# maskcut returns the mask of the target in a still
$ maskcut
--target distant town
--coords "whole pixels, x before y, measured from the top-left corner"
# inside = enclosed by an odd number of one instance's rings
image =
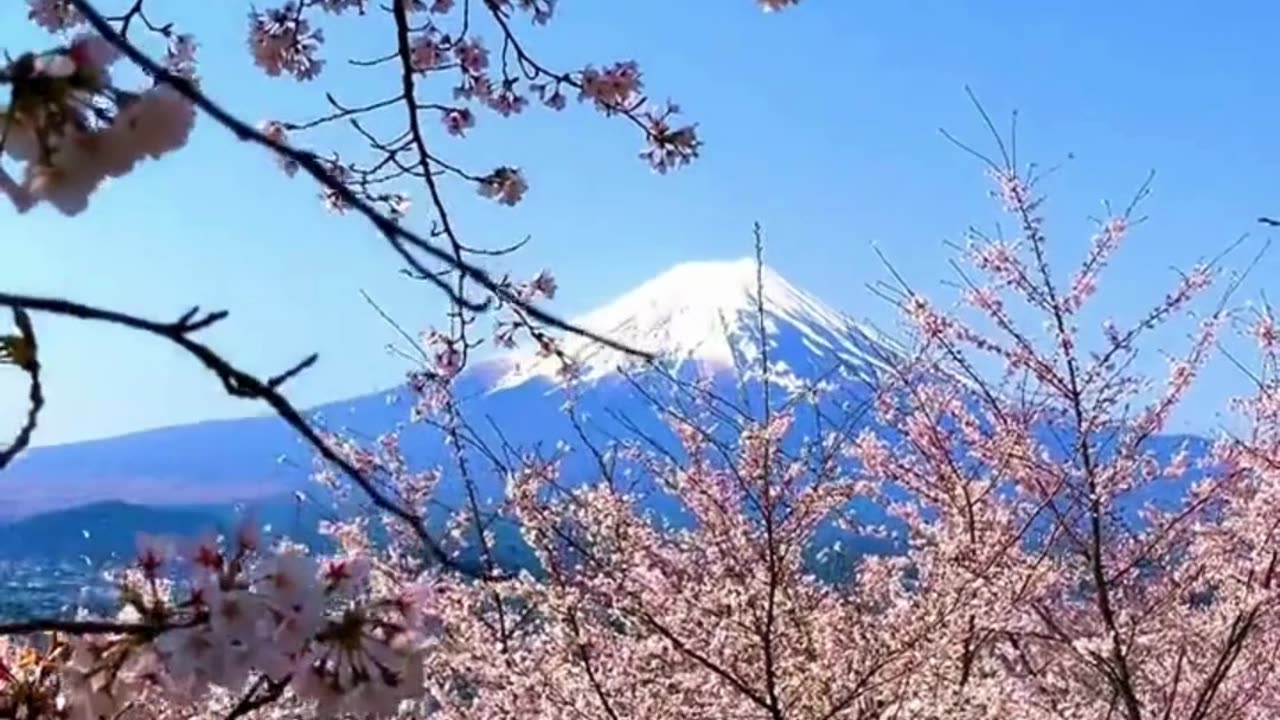
[[[113,595],[112,585],[104,575],[104,568],[91,567],[84,563],[26,560],[22,561],[0,560],[0,621],[18,621],[30,617],[71,616],[80,608],[86,608],[96,613],[110,607]]]

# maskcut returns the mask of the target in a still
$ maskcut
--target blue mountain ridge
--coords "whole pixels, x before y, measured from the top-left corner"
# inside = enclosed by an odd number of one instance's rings
[[[205,526],[227,527],[242,512],[298,538],[316,543],[315,524],[325,511],[321,489],[310,480],[313,454],[277,417],[255,417],[162,428],[102,440],[32,449],[0,475],[0,523],[0,558],[53,547],[52,557],[86,553],[100,560],[130,553],[135,532],[200,531]],[[750,261],[680,265],[580,320],[588,328],[640,347],[657,346],[684,380],[710,371],[717,394],[745,409],[762,407],[761,383],[746,376],[757,355],[757,277]],[[820,380],[835,388],[818,408],[828,417],[846,416],[865,404],[883,366],[899,351],[892,341],[838,313],[768,271],[764,275],[765,324],[770,362],[785,369],[781,384]],[[570,481],[590,481],[598,475],[595,459],[585,451],[565,407],[566,390],[538,359],[527,356],[499,356],[479,364],[459,379],[458,392],[472,431],[490,447],[552,450],[560,440],[580,449],[567,457],[562,474]],[[602,446],[613,438],[649,438],[675,453],[679,447],[664,418],[655,413],[643,387],[680,394],[670,382],[635,383],[615,370],[623,359],[584,344],[568,349],[583,360],[587,376],[574,401],[593,445]],[[440,434],[426,424],[408,424],[411,399],[404,387],[316,407],[311,413],[322,425],[368,438],[402,426],[402,448],[413,466],[445,468],[438,503],[460,507],[465,497]],[[1187,442],[1198,455],[1207,441],[1189,436],[1161,436],[1148,441],[1162,461]],[[679,504],[647,488],[646,508],[670,522],[682,523]],[[1149,487],[1131,499],[1132,505],[1180,497],[1187,481]],[[528,560],[514,527],[497,527],[500,550],[518,564]],[[494,471],[475,474],[482,498],[499,498],[504,491],[504,478]],[[857,511],[866,522],[881,523],[885,515],[876,507],[858,506]],[[888,551],[893,543],[862,538],[858,551]],[[80,530],[93,527],[93,552],[87,553]],[[795,424],[802,429],[813,421],[802,413]],[[316,499],[299,502],[298,490]]]

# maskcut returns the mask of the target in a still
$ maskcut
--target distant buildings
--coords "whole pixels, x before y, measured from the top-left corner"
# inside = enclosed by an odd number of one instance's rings
[[[36,617],[66,616],[73,615],[78,607],[84,607],[98,614],[110,610],[114,593],[109,583],[103,578],[101,570],[74,563],[50,563],[38,561],[16,561],[0,560],[0,620],[10,621]]]

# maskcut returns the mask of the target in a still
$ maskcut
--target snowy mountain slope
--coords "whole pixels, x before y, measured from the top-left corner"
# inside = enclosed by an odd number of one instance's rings
[[[868,325],[857,322],[801,290],[766,265],[758,272],[753,258],[730,261],[690,262],[676,265],[611,302],[575,320],[580,326],[636,349],[657,354],[664,364],[706,375],[737,374],[758,365],[759,296],[763,290],[764,323],[769,342],[770,363],[795,378],[813,378],[841,366],[864,380],[872,380],[900,350],[895,343]],[[600,381],[636,364],[632,357],[584,338],[571,337],[564,340],[564,351],[577,362],[585,382]],[[500,359],[510,367],[493,385],[491,393],[511,389],[536,378],[559,384],[560,361],[527,352]]]

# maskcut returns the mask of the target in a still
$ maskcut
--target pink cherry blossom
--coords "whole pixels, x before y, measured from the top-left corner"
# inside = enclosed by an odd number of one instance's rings
[[[51,32],[63,31],[77,26],[83,23],[83,18],[75,9],[70,0],[27,0],[28,8],[28,17],[38,25]]]
[[[319,5],[328,12],[335,14],[341,14],[348,10],[354,10],[361,14],[365,13],[370,0],[319,0]]]
[[[487,99],[487,105],[505,118],[515,114],[519,114],[527,105],[527,99],[516,91],[512,83],[504,83],[500,90],[490,95]]]
[[[701,144],[695,125],[673,128],[668,121],[677,110],[673,105],[660,115],[650,115],[647,119],[647,136],[649,148],[639,156],[648,161],[653,170],[664,174],[677,167],[687,164],[697,157]]]
[[[266,121],[260,124],[260,129],[267,138],[274,142],[284,145],[289,145],[289,135],[283,124],[277,121]],[[299,168],[298,163],[291,158],[281,155],[277,155],[277,164],[290,177],[294,176]]]
[[[450,108],[442,111],[441,119],[448,133],[455,136],[461,137],[465,136],[466,131],[474,127],[474,116],[471,111],[465,108]]]
[[[314,28],[304,16],[302,7],[295,1],[291,0],[279,8],[262,12],[254,11],[249,14],[249,31],[248,44],[257,65],[270,76],[289,74],[299,80],[312,80],[323,70],[324,61],[317,56],[324,39],[322,31]]]
[[[541,270],[530,283],[530,289],[537,295],[549,300],[554,299],[557,288],[557,284],[552,274],[547,270]]]
[[[339,594],[349,594],[358,590],[368,581],[370,570],[370,561],[363,557],[334,559],[327,562],[323,571],[323,578],[329,590]]]
[[[433,33],[424,32],[419,34],[413,39],[411,47],[411,62],[414,69],[423,72],[434,69],[445,62],[445,50]]]
[[[172,35],[169,39],[166,47],[164,60],[166,68],[174,74],[191,79],[195,78],[196,53],[199,47],[198,43],[191,34],[182,33]]]
[[[1253,333],[1257,340],[1259,347],[1264,351],[1271,352],[1280,350],[1280,330],[1268,306],[1259,315],[1254,325]]]
[[[139,153],[157,159],[182,147],[186,144],[195,123],[195,110],[191,103],[176,90],[167,85],[159,85],[143,93],[131,103],[125,106],[113,126],[116,136],[114,140],[123,145],[131,146]]]
[[[149,577],[156,577],[163,566],[171,560],[175,552],[174,544],[172,540],[140,533],[137,539],[137,563],[140,569]]]
[[[489,53],[478,38],[469,38],[459,43],[456,47],[454,53],[464,72],[473,76],[480,75],[489,67]]]
[[[514,206],[521,201],[528,187],[518,168],[500,167],[479,182],[478,192],[483,196],[496,199],[499,203],[510,206]]]
[[[119,59],[119,51],[105,39],[100,36],[92,34],[83,34],[73,40],[69,48],[69,56],[78,67],[90,69],[95,72],[101,72]]]
[[[75,74],[79,68],[76,62],[69,53],[53,53],[39,56],[35,59],[34,68],[36,73],[47,77],[64,80],[69,79]]]
[[[588,66],[581,74],[581,98],[592,100],[600,110],[610,112],[631,107],[642,87],[640,69],[635,61],[619,62],[601,71]]]
[[[143,537],[134,566],[116,575],[121,606],[75,631],[40,636],[36,661],[0,641],[0,716],[169,717],[237,715],[241,698],[264,702],[263,717],[355,716],[608,718],[1101,717],[1123,690],[1151,717],[1195,697],[1167,678],[1213,681],[1212,649],[1233,620],[1264,606],[1266,588],[1250,586],[1275,504],[1261,439],[1217,445],[1207,487],[1196,488],[1228,522],[1211,526],[1195,511],[1189,527],[1144,507],[1162,534],[1125,535],[1113,521],[1122,492],[1192,470],[1181,455],[1164,467],[1137,440],[1159,430],[1199,373],[1220,323],[1204,329],[1151,399],[1078,350],[1082,332],[1065,316],[1093,298],[1102,260],[1075,274],[1067,297],[1031,308],[1048,314],[1048,341],[1012,326],[1013,339],[983,335],[937,306],[909,297],[902,308],[932,342],[887,367],[868,409],[892,433],[861,432],[804,412],[827,401],[825,387],[779,389],[769,407],[728,411],[708,379],[669,388],[690,407],[655,400],[654,417],[669,419],[682,453],[671,454],[643,435],[594,445],[587,435],[532,449],[486,439],[464,405],[465,370],[487,342],[479,311],[458,300],[440,330],[409,339],[411,415],[447,440],[439,458],[409,452],[412,426],[356,438],[322,428],[314,474],[334,503],[321,526],[328,551],[263,536],[252,521],[174,548]],[[249,14],[248,48],[265,76],[318,79],[327,30],[346,40],[395,27],[395,52],[344,61],[343,77],[393,80],[390,99],[333,89],[314,116],[264,123],[257,135],[229,122],[243,139],[318,150],[281,166],[322,176],[324,202],[337,212],[372,213],[385,236],[409,225],[409,195],[422,198],[424,244],[469,258],[479,252],[455,231],[436,183],[473,182],[482,196],[514,206],[529,189],[521,170],[507,165],[481,175],[444,155],[432,138],[468,135],[475,108],[438,105],[432,91],[482,103],[504,116],[530,111],[530,99],[560,110],[571,87],[596,108],[643,129],[646,161],[661,173],[693,161],[702,145],[696,125],[676,122],[677,107],[650,104],[635,62],[576,72],[549,68],[516,41],[511,19],[549,22],[557,5],[550,0],[495,0],[462,8],[449,0],[395,0],[392,18],[365,0],[297,0]],[[22,167],[21,184],[0,167],[5,191],[20,207],[43,203],[70,214],[82,212],[106,178],[123,178],[148,159],[168,162],[194,131],[193,82],[130,90],[103,72],[115,56],[93,36],[32,56],[37,92],[6,120],[7,160]],[[558,295],[556,276],[545,270],[526,280],[501,280],[491,296],[471,277],[440,277],[494,313],[494,342],[529,345],[530,357],[553,362],[569,396],[561,411],[586,423],[574,395],[585,375],[572,345],[535,318],[533,306]],[[194,80],[196,40],[148,9],[107,20],[171,71]],[[985,279],[971,306],[999,329],[1026,286],[1008,282],[1018,268],[1034,267],[1033,237],[988,254],[998,277]],[[1268,680],[1266,635],[1250,635],[1240,649],[1242,676],[1226,673],[1205,716],[1238,706]],[[1048,460],[1038,429],[1046,424],[1087,447],[1090,428],[1119,428],[1115,455]],[[1023,395],[996,386],[973,402],[952,351],[958,344],[999,366],[978,383],[1018,378]],[[506,532],[515,533],[539,561],[537,572],[512,572],[495,558]],[[1115,620],[1090,606],[1092,558],[1106,564],[1102,587],[1115,589]],[[33,20],[60,31],[77,21],[64,2],[30,1]],[[1189,274],[1162,309],[1187,307],[1213,278],[1208,267]],[[853,558],[845,546],[865,537],[898,542],[902,555]],[[1018,214],[1034,208],[1028,182],[1001,177],[1004,201]],[[660,493],[692,520],[680,526],[650,513],[648,493]],[[1196,613],[1166,599],[1210,589],[1223,600]],[[1086,519],[1102,523],[1109,544],[1072,545]],[[1099,257],[1116,245],[1127,226],[1119,219],[1100,230]],[[1035,525],[1051,535],[1053,553],[1039,553],[1020,528]],[[1244,407],[1257,418],[1273,417],[1276,403],[1260,397]],[[762,357],[749,382],[772,382],[779,370]],[[584,474],[564,462],[573,449],[596,456]],[[360,146],[332,151],[338,132],[359,132]],[[1122,688],[1119,656],[1135,668],[1133,687]],[[859,523],[860,502],[888,515]],[[1273,429],[1264,420],[1248,426],[1262,438]],[[1126,568],[1150,562],[1142,579]]]

